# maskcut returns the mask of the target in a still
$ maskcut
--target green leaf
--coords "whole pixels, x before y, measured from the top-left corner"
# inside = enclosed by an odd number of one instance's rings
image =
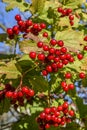
[[[32,86],[32,87],[35,91],[36,92],[43,92],[47,91],[49,87],[48,82],[46,79],[43,79],[45,78],[39,75],[35,75],[33,76],[31,75],[29,79],[29,81]]]
[[[80,112],[80,116],[81,118],[85,118],[86,117],[87,119],[87,113],[86,115],[87,111],[87,105],[84,105],[83,103],[83,99],[82,99],[78,97],[76,99],[76,103],[78,110],[79,114]]]
[[[7,34],[5,33],[0,33],[0,42],[2,42],[6,40],[7,38]]]
[[[32,12],[32,13],[36,13],[39,12],[37,13],[42,13],[46,0],[39,0],[41,1],[37,0],[32,0],[32,3],[30,9]]]
[[[64,41],[64,45],[71,51],[75,51],[73,52],[80,50],[84,49],[82,48],[84,47],[80,45],[82,44],[83,46],[84,44],[83,38],[84,36],[83,32],[76,31],[72,30],[67,30],[63,31],[58,31],[55,36],[55,39],[59,40],[63,40]]]
[[[12,61],[10,62],[9,62],[5,65],[7,66],[0,66],[0,73],[3,74],[1,75],[6,74],[6,78],[9,79],[14,79],[19,78],[17,77],[21,75],[21,74],[18,70],[16,66],[16,61]]]
[[[29,4],[26,3],[25,0],[12,0],[14,1],[10,0],[1,0],[7,4],[6,7],[6,11],[9,11],[15,8],[16,7],[20,9],[20,11],[24,11],[29,10]]]

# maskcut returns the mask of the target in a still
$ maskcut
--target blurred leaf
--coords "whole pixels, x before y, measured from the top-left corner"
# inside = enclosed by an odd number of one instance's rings
[[[29,79],[29,81],[32,86],[32,87],[35,91],[36,92],[43,92],[47,91],[49,86],[47,81],[48,80],[44,79],[45,78],[39,75],[32,76],[32,74]]]
[[[16,64],[16,61],[13,61],[9,62],[5,65],[7,66],[0,66],[0,74],[3,74],[1,75],[6,74],[6,78],[9,79],[14,79],[18,78],[19,74],[20,76],[21,74],[18,70],[15,64]]]
[[[0,42],[6,41],[7,37],[7,34],[5,33],[0,33]]]
[[[6,11],[9,11],[15,8],[16,7],[17,7],[21,10],[19,11],[24,11],[29,10],[29,4],[26,3],[25,0],[12,0],[14,1],[10,0],[1,0],[7,4],[6,7]]]
[[[87,117],[87,113],[86,115],[87,111],[87,105],[84,105],[83,103],[83,99],[82,99],[78,97],[76,99],[76,103],[78,110],[79,114],[80,112],[80,117],[83,118]]]

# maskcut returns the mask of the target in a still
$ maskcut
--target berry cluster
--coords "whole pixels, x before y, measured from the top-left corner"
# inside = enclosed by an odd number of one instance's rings
[[[35,51],[29,53],[30,58],[34,60],[37,59],[39,64],[43,63],[42,73],[45,77],[48,73],[56,72],[59,71],[57,70],[63,68],[63,66],[68,64],[69,63],[74,62],[74,58],[73,57],[68,51],[66,47],[64,47],[64,42],[62,40],[58,40],[58,41],[54,39],[51,39],[49,45],[44,44],[42,41],[40,41],[37,43],[37,47],[40,48],[44,49],[43,50],[42,53],[38,53],[34,52]],[[55,46],[58,48],[57,50],[55,47]]]
[[[73,110],[69,110],[69,106],[67,102],[64,102],[63,104],[57,107],[53,107],[47,108],[44,109],[43,112],[42,111],[38,117],[37,117],[36,121],[38,122],[40,129],[40,130],[44,130],[50,128],[50,126],[58,127],[59,126],[63,126],[68,123],[70,123],[72,118],[74,115],[75,114]]]
[[[72,84],[67,84],[66,81],[62,81],[61,83],[62,89],[66,92],[70,91],[68,90],[73,90],[75,86],[73,85],[75,84],[70,83]]]
[[[33,23],[32,20],[28,19],[30,20],[24,20],[26,21],[22,20],[21,16],[17,14],[15,17],[16,21],[17,21],[17,25],[16,25],[11,28],[7,28],[7,33],[10,39],[14,39],[14,36],[19,34],[20,33],[25,33],[26,34],[30,32],[35,35],[38,35],[41,30],[46,28],[46,25],[43,23]]]
[[[74,24],[73,19],[74,21],[74,15],[72,13],[72,9],[68,8],[68,9],[65,8],[64,10],[62,7],[58,7],[57,12],[58,10],[59,14],[60,12],[62,17],[67,16],[68,16],[70,21],[70,25],[73,26]]]
[[[26,86],[22,87],[21,90],[16,91],[14,87],[13,88],[10,84],[6,84],[5,87],[5,89],[4,90],[0,92],[0,100],[2,96],[2,100],[4,95],[4,99],[6,96],[6,98],[11,99],[11,104],[15,105],[13,106],[15,107],[20,106],[24,106],[24,100],[26,97],[28,103],[34,95],[34,90],[31,89]]]

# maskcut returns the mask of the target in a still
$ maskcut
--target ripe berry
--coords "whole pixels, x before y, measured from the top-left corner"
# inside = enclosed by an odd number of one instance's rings
[[[27,86],[23,86],[25,87],[22,87],[22,91],[24,94],[28,94],[29,92],[29,90]]]
[[[51,39],[50,43],[53,47],[54,46],[57,44],[57,41],[54,39]]]
[[[87,36],[85,36],[84,39],[84,41],[87,41]]]
[[[70,74],[72,73],[67,72],[65,75],[66,80],[67,79],[70,79],[72,75]]]
[[[22,91],[19,91],[18,93],[18,97],[23,97],[23,95]]]
[[[52,68],[49,64],[47,67],[46,65],[46,69],[48,73],[51,72],[52,72]]]
[[[49,73],[45,70],[42,70],[42,74],[43,76],[47,76],[48,74]]]
[[[73,110],[70,110],[69,113],[70,116],[74,116],[74,114],[75,114]]]
[[[71,12],[72,14],[72,9],[68,8],[70,9],[67,9],[67,14],[68,16]]]
[[[67,10],[65,9],[62,10],[62,15],[67,15]]]
[[[69,87],[67,86],[62,89],[66,92],[69,90]]]
[[[79,60],[83,59],[83,55],[79,53],[78,55],[77,53],[77,56]]]
[[[67,84],[64,80],[63,82],[62,80],[61,85],[63,88],[67,86]]]
[[[64,101],[63,106],[64,109],[68,108],[68,104],[69,103],[65,102]]]
[[[57,67],[61,69],[62,67],[63,69],[63,63],[61,62],[60,61],[57,65]]]
[[[49,51],[49,46],[47,45],[43,45],[43,50],[45,51]]]
[[[84,46],[84,50],[87,51],[87,46]]]
[[[57,41],[58,46],[62,47],[63,45],[64,47],[64,42],[62,40],[58,40],[60,41]]]
[[[48,37],[48,33],[46,32],[44,32],[43,35],[43,37]]]
[[[13,35],[13,31],[12,28],[7,28],[7,31],[8,35]]]
[[[13,94],[13,92],[9,91],[7,91],[5,95],[7,98],[11,98]]]
[[[15,17],[16,20],[19,21],[21,20],[21,18],[20,14],[17,14]]]
[[[81,72],[80,74],[79,72],[79,77],[82,79],[86,77],[85,73]]]
[[[34,95],[34,90],[30,89],[29,90],[29,94],[27,94],[31,97],[35,96]]]
[[[70,84],[68,85],[69,89],[73,90],[74,88],[74,84]]]
[[[41,48],[43,47],[43,42],[39,41],[37,44],[38,47]]]
[[[37,58],[39,58],[37,59],[41,61],[45,60],[45,55],[43,53],[39,53],[41,54],[38,54]]]
[[[69,18],[71,21],[74,20],[74,15],[69,15]]]
[[[39,25],[36,23],[34,23],[33,26],[34,29],[38,29]]]
[[[62,53],[66,53],[67,52],[67,48],[66,47],[62,47],[61,50]]]
[[[44,29],[46,28],[46,24],[45,23],[41,23],[40,26],[43,30]]]
[[[72,21],[70,21],[70,25],[73,26],[74,24],[74,22]]]
[[[30,52],[29,55],[31,59],[35,59],[36,57],[36,52]]]
[[[49,108],[45,108],[44,111],[47,115],[48,114],[51,112],[51,109]]]
[[[49,48],[49,52],[50,54],[54,54],[55,53],[55,49],[53,48]]]
[[[32,20],[27,20],[26,22],[26,26],[32,26],[33,24]]]
[[[57,11],[61,13],[63,9],[62,7],[58,7]]]
[[[49,129],[50,128],[50,124],[47,123],[45,126],[46,129]]]
[[[19,33],[19,28],[16,24],[15,27],[14,25],[12,29],[13,31],[17,36]]]

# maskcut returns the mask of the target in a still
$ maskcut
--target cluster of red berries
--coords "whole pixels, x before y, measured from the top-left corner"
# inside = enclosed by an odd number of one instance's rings
[[[54,39],[51,39],[49,45],[44,44],[42,41],[39,41],[37,44],[37,46],[38,48],[42,48],[43,49],[42,53],[38,53],[34,52],[35,51],[29,53],[30,58],[34,60],[36,59],[38,63],[42,63],[43,64],[42,73],[44,76],[47,76],[48,73],[57,72],[59,68],[60,69],[64,67],[63,66],[68,64],[69,63],[74,62],[74,58],[68,51],[66,47],[64,47],[64,42],[62,40],[58,40],[58,41]],[[58,48],[57,50],[54,46],[57,46]]]
[[[66,81],[62,81],[61,83],[62,89],[66,92],[70,91],[68,90],[73,90],[75,87],[73,83],[69,84],[66,83]]]
[[[14,91],[14,89],[10,84],[6,84],[3,89],[3,90],[0,91],[0,101],[3,100],[4,100],[6,92],[12,90],[10,91]]]
[[[75,114],[73,110],[69,110],[69,104],[66,102],[63,103],[63,104],[57,107],[55,107],[45,108],[36,119],[37,123],[38,122],[40,129],[40,130],[44,130],[50,128],[50,126],[58,127],[59,126],[63,126],[68,123],[70,123],[72,118],[74,115]]]
[[[41,30],[46,28],[46,24],[42,23],[33,23],[32,20],[28,19],[30,20],[24,20],[26,21],[22,20],[22,19],[20,15],[18,13],[15,17],[16,21],[17,21],[17,25],[16,25],[11,28],[7,28],[7,33],[10,39],[14,39],[14,36],[19,34],[20,33],[24,33],[24,35],[30,32],[35,35],[38,35]]]
[[[5,87],[5,89],[0,92],[0,100],[2,96],[2,100],[4,95],[4,99],[6,96],[6,98],[11,99],[11,104],[15,105],[13,106],[15,107],[20,106],[24,106],[24,100],[26,97],[28,103],[34,95],[34,90],[31,89],[26,86],[22,87],[21,90],[17,91],[16,91],[14,87],[13,88],[10,84],[6,84]]]
[[[67,16],[68,16],[70,21],[70,25],[73,26],[74,24],[73,19],[74,21],[74,15],[72,13],[72,9],[68,8],[68,9],[65,8],[64,10],[62,7],[58,7],[57,11],[60,13],[61,13],[62,17]]]

